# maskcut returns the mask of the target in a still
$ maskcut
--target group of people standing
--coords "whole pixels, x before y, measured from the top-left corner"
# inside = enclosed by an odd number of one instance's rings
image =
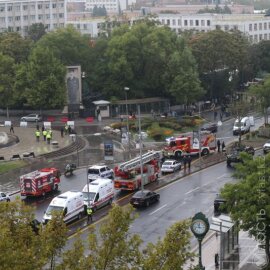
[[[37,124],[35,133],[36,141],[38,142],[40,141],[40,137],[43,136],[43,140],[49,144],[50,144],[52,137],[52,129],[50,128],[51,129],[46,129],[44,125],[42,125],[42,128],[40,132],[40,128],[38,124]]]
[[[220,141],[221,140],[217,140],[217,149],[219,154],[221,149],[223,153],[225,150],[225,143],[223,140],[222,145]]]

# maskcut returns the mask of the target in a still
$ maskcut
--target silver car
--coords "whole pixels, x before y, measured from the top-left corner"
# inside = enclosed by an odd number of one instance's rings
[[[0,192],[0,202],[3,201],[9,202],[10,200],[10,199],[9,195],[5,194],[4,192]]]
[[[161,172],[162,174],[167,173],[174,172],[178,170],[181,170],[181,162],[174,160],[166,160],[162,165],[161,170]]]
[[[263,147],[263,151],[265,155],[266,154],[270,152],[270,141],[269,141],[265,143]]]
[[[22,117],[21,120],[23,122],[38,122],[42,120],[42,117],[38,114],[29,114],[29,115]]]

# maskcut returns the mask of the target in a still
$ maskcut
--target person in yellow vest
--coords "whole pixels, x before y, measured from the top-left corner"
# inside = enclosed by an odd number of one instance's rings
[[[35,131],[36,141],[39,142],[40,136],[40,131],[38,130]]]
[[[46,141],[47,131],[45,128],[42,132],[44,140],[45,141]]]
[[[50,133],[51,137],[52,140],[52,130],[51,128],[48,132]]]
[[[51,138],[51,133],[49,132],[47,132],[46,139],[47,139],[47,143],[50,144]]]
[[[65,126],[64,130],[65,128],[65,135],[69,134],[68,133],[68,126],[66,122]]]

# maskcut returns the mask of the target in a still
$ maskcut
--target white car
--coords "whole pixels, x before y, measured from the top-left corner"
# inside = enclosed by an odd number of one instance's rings
[[[114,171],[105,165],[95,165],[88,168],[88,178],[90,182],[95,180],[96,179],[100,177],[103,178],[108,178],[113,180],[114,178]]]
[[[165,173],[174,172],[178,170],[181,170],[181,162],[179,162],[175,160],[166,160],[162,165],[161,169],[161,173],[163,174]]]
[[[9,202],[10,200],[10,199],[9,195],[5,194],[4,192],[0,192],[0,202],[3,201]]]
[[[23,116],[21,119],[22,122],[38,122],[42,120],[42,117],[38,114],[30,114],[26,116]]]
[[[265,143],[263,147],[263,151],[265,155],[266,154],[270,152],[270,141],[269,141]]]

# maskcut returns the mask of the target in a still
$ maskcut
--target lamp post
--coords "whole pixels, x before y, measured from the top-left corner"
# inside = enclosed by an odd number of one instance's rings
[[[86,177],[87,191],[88,195],[87,202],[87,208],[90,208],[90,192],[89,183],[88,172],[88,168],[86,168]]]
[[[72,142],[76,143],[76,147],[77,157],[77,167],[79,167],[79,154],[78,150],[77,135],[75,134],[70,134],[70,136],[72,140]]]
[[[129,120],[128,111],[127,96],[127,92],[129,91],[129,87],[124,87],[125,94],[126,106],[127,123],[127,135],[128,143],[128,147],[129,159],[130,157],[130,141],[129,126]]]
[[[222,251],[223,253],[222,246],[222,220],[218,218],[214,217],[212,217],[212,220],[214,223],[218,223],[219,224],[220,238],[219,257],[219,269],[221,270],[222,268]]]
[[[141,118],[140,109],[140,105],[138,105],[138,110],[139,126],[139,139],[140,155],[140,163],[141,179],[141,189],[142,193],[144,189],[144,180],[143,171],[142,154],[142,144],[141,127]]]

